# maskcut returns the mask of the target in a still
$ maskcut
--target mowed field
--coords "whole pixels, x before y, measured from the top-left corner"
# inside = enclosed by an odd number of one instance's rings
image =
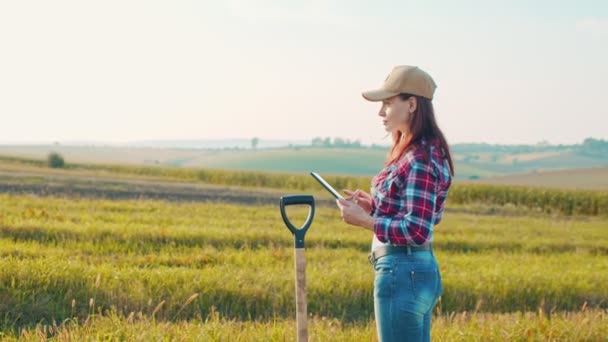
[[[608,167],[598,167],[592,168],[569,170],[550,171],[531,173],[518,174],[505,176],[493,177],[478,181],[478,183],[508,185],[518,185],[539,187],[540,186],[553,188],[572,189],[583,189],[608,190]]]
[[[295,301],[293,255],[293,239],[283,224],[277,204],[222,196],[217,188],[202,186],[176,190],[158,180],[132,174],[124,176],[129,185],[114,183],[97,174],[84,184],[82,178],[69,182],[70,171],[49,172],[63,178],[29,177],[18,183],[19,166],[25,175],[38,167],[13,165],[5,166],[11,173],[0,178],[0,183],[9,184],[0,196],[0,339],[34,341],[49,339],[61,341],[101,340],[258,341],[295,341]],[[449,203],[443,222],[435,228],[435,250],[441,269],[445,291],[433,317],[432,339],[439,341],[512,341],[516,340],[605,341],[608,333],[608,219],[605,215],[583,216],[538,213],[512,208],[503,215],[488,215],[472,203],[455,205]],[[343,224],[332,202],[321,201],[306,241],[309,323],[309,335],[313,341],[376,341],[372,294],[374,271],[366,260],[372,233]],[[293,189],[257,189],[255,193],[250,189],[231,188],[231,194],[248,198],[269,198]],[[156,182],[166,192],[155,201],[142,189],[144,182]],[[71,185],[88,193],[107,191],[104,196],[85,196],[75,191],[55,192],[47,190]],[[289,215],[295,222],[303,222],[308,209],[290,207]],[[132,193],[139,195],[102,199],[109,193]],[[39,189],[18,190],[38,182]]]

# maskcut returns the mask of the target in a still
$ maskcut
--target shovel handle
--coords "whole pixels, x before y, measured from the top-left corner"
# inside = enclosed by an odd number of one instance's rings
[[[314,197],[310,195],[289,195],[280,197],[280,209],[283,220],[288,228],[294,236],[295,240],[295,259],[296,277],[295,281],[296,295],[296,311],[297,333],[297,342],[308,342],[307,315],[306,286],[306,275],[305,277],[306,261],[304,255],[304,237],[312,222],[314,216],[315,208]],[[297,228],[291,223],[286,214],[285,207],[291,205],[303,205],[303,204],[311,206],[308,215],[303,227]]]
[[[315,211],[315,207],[314,198],[312,195],[290,195],[286,196],[282,196],[280,199],[280,209],[283,220],[289,230],[294,234],[295,238],[295,248],[304,248],[304,238],[307,231],[309,229],[313,219]],[[291,205],[301,205],[305,204],[310,206],[309,214],[303,226],[299,228],[297,228],[290,222],[285,210],[285,207]]]
[[[297,342],[304,342],[308,341],[307,316],[306,281],[305,268],[306,270],[306,262],[304,254],[305,248],[295,248],[295,264],[296,272],[295,276],[296,300],[296,312],[297,334]]]

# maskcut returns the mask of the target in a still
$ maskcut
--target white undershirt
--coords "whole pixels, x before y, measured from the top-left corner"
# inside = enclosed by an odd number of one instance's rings
[[[371,248],[372,251],[381,246],[387,245],[390,243],[384,243],[378,240],[378,239],[375,233],[374,232],[373,236]]]

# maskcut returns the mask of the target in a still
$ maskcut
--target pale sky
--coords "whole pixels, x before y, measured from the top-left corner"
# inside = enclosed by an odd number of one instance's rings
[[[450,143],[473,142],[504,143],[580,143],[585,137],[608,138],[608,1],[311,1],[108,1],[54,1],[0,0],[0,142],[95,140],[121,142],[149,139],[217,139],[221,138],[308,139],[319,136],[359,139],[366,143],[389,143],[377,114],[378,104],[363,101],[360,91],[380,86],[393,66],[402,64],[417,65],[431,74],[438,85],[434,102],[439,124]]]

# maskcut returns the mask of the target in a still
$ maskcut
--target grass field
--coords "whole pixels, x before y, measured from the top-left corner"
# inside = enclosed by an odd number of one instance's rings
[[[0,333],[3,339],[39,340],[54,337],[61,341],[86,340],[200,340],[222,341],[295,340],[293,266],[293,240],[283,224],[277,206],[246,206],[222,203],[172,203],[163,201],[70,199],[0,194]],[[601,216],[496,216],[450,213],[436,229],[435,250],[441,267],[445,292],[434,316],[433,337],[437,340],[604,340],[608,334],[608,220]],[[366,260],[372,234],[342,224],[335,208],[320,207],[307,238],[307,281],[311,339],[319,341],[336,340],[375,340],[372,297],[373,270]],[[306,209],[293,209],[289,215],[303,221]]]
[[[541,186],[554,188],[573,189],[583,189],[608,190],[608,167],[597,167],[592,168],[569,170],[550,171],[533,173],[529,173],[487,178],[479,181],[480,183],[491,184],[532,186],[537,187]]]
[[[13,146],[0,146],[0,155],[44,160],[52,150],[63,155],[68,163],[87,164],[126,164],[136,166],[156,166],[182,168],[194,168],[291,173],[299,174],[315,171],[325,174],[360,176],[372,176],[381,170],[389,148],[332,148],[304,147],[256,149],[209,149],[108,146],[19,145]],[[462,150],[459,146],[455,144],[453,156],[457,180],[465,180],[477,178],[488,179],[493,177],[563,169],[572,169],[608,166],[608,160],[605,156],[583,154],[574,149],[567,150],[520,153],[513,153],[497,149],[492,152]],[[594,180],[583,177],[575,184],[580,189],[594,189]],[[540,184],[547,186],[560,185],[554,182],[545,184],[540,177]],[[560,183],[569,183],[569,177],[562,177]]]
[[[56,188],[55,181],[59,179],[72,183],[72,179],[95,184],[98,179],[109,180],[106,185],[98,188],[94,193],[125,193],[124,186],[132,188],[135,183],[154,181],[181,183],[221,186],[231,193],[233,188],[242,193],[243,188],[259,193],[267,190],[291,193],[311,192],[315,194],[322,193],[327,198],[327,194],[308,173],[294,174],[259,172],[177,168],[95,164],[69,164],[59,170],[46,167],[45,162],[40,160],[5,157],[0,157],[0,191],[9,192],[16,187],[21,189],[16,193],[25,192],[46,193]],[[557,188],[493,185],[455,181],[450,190],[450,202],[459,206],[476,205],[498,207],[494,212],[507,208],[526,213],[530,212],[571,215],[599,215],[608,216],[608,191],[594,190],[576,190]],[[369,189],[370,177],[325,175],[325,179],[337,189]],[[90,192],[79,185],[68,184],[68,187],[77,193]],[[589,176],[587,182],[603,183]],[[107,191],[106,187],[115,187],[117,191]],[[147,196],[155,199],[160,196]],[[123,184],[115,182],[118,178]],[[84,188],[91,187],[85,183]],[[267,195],[265,203],[269,203]]]

